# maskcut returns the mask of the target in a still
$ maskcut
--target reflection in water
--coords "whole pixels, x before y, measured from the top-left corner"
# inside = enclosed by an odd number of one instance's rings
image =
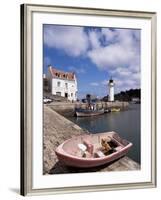
[[[114,131],[118,133],[122,137],[128,140],[133,143],[133,146],[128,154],[128,156],[132,158],[134,160],[140,163],[140,105],[138,104],[132,104],[134,105],[130,105],[129,109],[124,111],[118,112],[106,113],[106,114],[90,117],[70,117],[69,119],[80,126],[81,127],[93,133],[96,133],[110,131]]]

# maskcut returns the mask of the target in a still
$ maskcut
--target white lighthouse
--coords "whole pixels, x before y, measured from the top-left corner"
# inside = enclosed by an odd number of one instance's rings
[[[111,78],[108,83],[109,91],[109,96],[108,100],[111,102],[114,101],[114,86],[115,84],[112,78]]]

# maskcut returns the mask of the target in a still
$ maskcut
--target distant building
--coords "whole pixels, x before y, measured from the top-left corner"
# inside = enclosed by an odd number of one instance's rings
[[[112,78],[111,78],[108,83],[109,91],[108,101],[112,102],[113,100],[114,102],[114,86],[115,84]]]
[[[89,100],[92,104],[93,103],[98,101],[98,97],[97,99],[96,95],[87,94],[85,99],[84,97],[82,100],[83,103],[87,103]]]
[[[131,98],[131,101],[134,103],[140,103],[140,98],[136,97],[132,97],[134,98]]]
[[[49,91],[53,94],[51,95],[56,95],[60,96],[65,97],[69,100],[72,101],[76,101],[77,99],[77,80],[74,72],[67,72],[61,71],[55,68],[56,67],[49,66],[48,68],[48,72],[47,77],[49,84]]]

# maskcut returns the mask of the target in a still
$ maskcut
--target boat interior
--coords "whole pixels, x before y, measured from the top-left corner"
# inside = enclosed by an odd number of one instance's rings
[[[65,143],[64,142],[63,149],[64,151],[69,154],[76,157],[87,158],[100,158],[111,155],[112,154],[119,151],[127,145],[129,144],[129,142],[123,139],[121,139],[117,133],[113,133],[115,134],[94,134],[78,136],[69,140]]]

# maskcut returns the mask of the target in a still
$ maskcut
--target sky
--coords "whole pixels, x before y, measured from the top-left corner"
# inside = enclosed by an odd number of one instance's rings
[[[43,70],[45,74],[47,71],[48,65],[51,65],[59,70],[76,72],[76,74],[78,85],[78,97],[83,98],[88,93],[101,97],[108,95],[108,88],[107,84],[109,79],[112,77],[115,83],[115,93],[126,90],[140,88],[140,46],[141,30],[135,29],[131,29],[100,27],[85,27],[73,26],[53,25],[43,24]]]

